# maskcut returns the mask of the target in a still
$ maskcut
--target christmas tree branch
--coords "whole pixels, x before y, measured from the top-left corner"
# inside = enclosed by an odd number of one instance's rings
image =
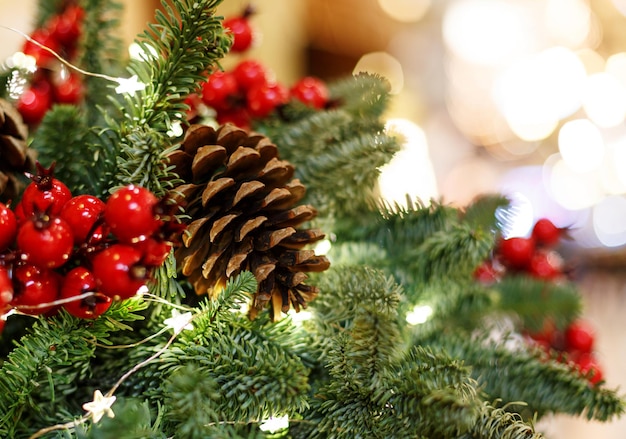
[[[535,432],[534,428],[530,425],[524,422],[518,414],[508,412],[503,408],[497,408],[485,403],[478,419],[476,423],[471,427],[470,431],[462,435],[457,439],[542,439],[544,437],[540,434]]]
[[[212,70],[229,48],[230,38],[223,30],[220,19],[215,14],[215,9],[221,0],[175,0],[163,3],[163,11],[157,10],[155,23],[151,24],[147,30],[137,38],[136,43],[143,51],[141,58],[131,60],[127,70],[138,79],[140,87],[134,94],[125,94],[119,108],[120,114],[118,118],[108,117],[108,125],[115,138],[114,144],[104,141],[104,147],[113,147],[117,159],[111,180],[104,185],[109,188],[131,183],[142,184],[157,194],[163,194],[167,189],[164,184],[174,178],[165,159],[167,151],[177,136],[176,130],[184,123],[187,107],[184,101],[188,95],[198,90],[206,72]]]
[[[510,275],[505,277],[491,287],[498,291],[500,296],[498,306],[500,310],[516,316],[524,329],[531,331],[540,331],[548,320],[553,323],[559,328],[563,328],[581,313],[581,304],[579,294],[574,284],[566,283],[547,282],[542,280],[520,275]]]
[[[44,418],[54,413],[52,409],[54,404],[60,404],[66,395],[72,393],[78,381],[89,376],[90,372],[89,362],[94,356],[97,343],[107,344],[110,334],[125,327],[122,321],[133,321],[140,317],[127,310],[140,311],[143,307],[134,300],[113,305],[104,318],[91,322],[77,319],[64,312],[52,320],[39,319],[32,327],[27,335],[23,337],[2,365],[0,376],[0,435],[4,437],[14,437],[21,428],[27,428],[28,423],[24,418]]]
[[[474,340],[458,338],[453,344],[454,337],[448,337],[442,346],[452,355],[464,359],[472,369],[472,374],[490,397],[500,399],[507,404],[523,400],[528,406],[526,411],[542,416],[548,413],[564,413],[572,415],[584,415],[589,419],[604,421],[624,413],[624,401],[613,391],[590,384],[589,380],[572,366],[554,361],[546,361],[545,357],[526,349],[509,349],[502,343],[497,345],[478,343]]]

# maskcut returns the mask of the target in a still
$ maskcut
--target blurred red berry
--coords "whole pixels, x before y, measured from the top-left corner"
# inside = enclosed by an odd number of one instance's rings
[[[247,93],[247,109],[252,117],[262,118],[267,116],[275,110],[279,106],[285,104],[288,100],[288,90],[281,84],[276,83],[274,84],[268,84],[250,89]]]
[[[565,340],[565,349],[569,351],[578,351],[584,353],[588,353],[593,350],[595,341],[595,332],[592,326],[589,322],[582,320],[576,320],[567,327],[564,334]]]
[[[218,110],[226,109],[231,107],[230,102],[237,93],[238,89],[237,82],[234,76],[231,72],[221,71],[217,71],[209,75],[207,81],[202,84],[202,101],[208,106]]]
[[[248,59],[240,62],[236,65],[232,71],[238,86],[241,91],[245,92],[252,88],[264,85],[271,80],[271,72],[260,62],[252,59]]]
[[[231,52],[243,52],[249,49],[252,45],[254,37],[253,30],[247,17],[243,16],[226,19],[223,23],[224,28],[228,30],[233,36],[233,43],[231,47]]]
[[[499,242],[497,250],[502,263],[505,267],[513,269],[524,269],[528,267],[531,261],[535,248],[534,242],[532,239],[521,237],[511,237],[513,238],[504,239]]]
[[[324,108],[328,101],[329,97],[329,92],[325,83],[321,80],[315,77],[308,76],[301,79],[291,88],[290,92],[291,96],[305,104],[314,108],[319,109]]]

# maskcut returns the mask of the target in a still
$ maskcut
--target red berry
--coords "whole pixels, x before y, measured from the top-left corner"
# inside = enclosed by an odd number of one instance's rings
[[[563,261],[559,254],[555,251],[539,250],[534,253],[528,267],[528,273],[533,276],[540,279],[551,280],[557,278],[563,274]]]
[[[25,41],[22,52],[35,58],[37,66],[44,67],[53,62],[56,61],[56,57],[49,51],[43,48],[46,47],[59,54],[61,47],[58,40],[55,38],[49,30],[41,28],[34,31],[30,36],[31,40],[36,41],[39,45],[32,41]]]
[[[252,88],[246,93],[247,103],[247,109],[252,117],[262,118],[267,116],[280,105],[285,104],[288,100],[288,90],[283,86],[281,84],[275,83]]]
[[[220,111],[216,116],[216,120],[220,125],[224,125],[230,123],[235,125],[240,128],[247,130],[251,127],[251,120],[250,116],[245,108],[235,108],[235,109],[224,111]]]
[[[51,218],[44,215],[40,218],[33,218],[29,219],[23,224],[19,228],[16,241],[18,249],[24,254],[28,262],[39,267],[52,268],[57,268],[66,263],[72,253],[74,241],[73,235],[70,227],[65,220],[59,217],[55,217]]]
[[[577,351],[584,353],[588,353],[593,350],[595,341],[595,332],[592,326],[588,322],[581,320],[577,320],[569,325],[566,329],[564,334],[565,340],[565,349],[570,352]]]
[[[329,100],[329,93],[328,89],[323,81],[314,77],[304,77],[297,82],[291,89],[290,92],[291,96],[297,99],[307,105],[317,109],[323,109]]]
[[[142,187],[134,185],[130,185],[116,191],[106,202],[104,214],[105,220],[112,232],[121,242],[128,243],[140,241],[145,239],[152,234],[160,227],[161,223],[155,213],[155,207],[158,201],[155,195],[148,190]]]
[[[25,123],[33,125],[38,124],[43,118],[51,106],[52,102],[49,92],[37,88],[31,87],[23,92],[18,99],[17,105],[17,109],[21,115]]]
[[[21,311],[27,314],[36,315],[45,314],[56,308],[56,305],[40,306],[38,305],[49,304],[57,300],[60,286],[59,275],[50,269],[35,266],[30,264],[14,267],[13,272],[13,281],[15,286],[14,299],[12,304]]]
[[[163,263],[167,258],[172,247],[171,243],[167,241],[150,237],[145,240],[140,242],[136,246],[142,254],[141,262],[145,265],[151,267],[157,267],[163,264]]]
[[[113,245],[97,253],[93,259],[93,273],[98,283],[101,292],[115,299],[127,299],[137,294],[144,285],[148,275],[148,271],[145,266],[140,263],[142,255],[139,250],[129,245],[121,244],[113,244]]]
[[[82,81],[77,75],[71,74],[69,76],[55,85],[53,89],[54,99],[56,102],[66,104],[76,104],[81,101],[84,93],[84,89]]]
[[[540,218],[535,224],[532,231],[532,237],[538,245],[549,246],[555,246],[559,241],[561,237],[561,229],[555,226],[553,222],[546,218]]]
[[[253,30],[247,17],[240,16],[227,19],[223,22],[223,26],[233,35],[233,43],[231,49],[232,52],[243,52],[249,49],[252,45],[254,37]]]
[[[101,241],[104,238],[103,215],[105,204],[101,199],[91,195],[85,194],[73,197],[65,203],[60,213],[60,217],[64,219],[70,226],[74,237],[74,243],[78,245],[88,242],[93,243]]]
[[[575,361],[576,365],[582,375],[587,377],[592,385],[596,385],[603,380],[603,372],[601,367],[599,363],[593,354],[589,353],[582,353]]]
[[[37,214],[44,213],[51,215],[58,215],[67,201],[71,199],[72,195],[68,187],[61,181],[53,177],[54,169],[54,163],[47,169],[37,162],[37,175],[31,177],[32,182],[25,189],[20,203],[21,203],[24,216],[27,218]]]
[[[499,281],[500,275],[499,271],[497,270],[492,261],[485,261],[476,268],[473,274],[474,279],[480,283],[484,285],[491,285]]]
[[[53,37],[63,45],[68,46],[74,46],[81,33],[81,27],[84,11],[80,6],[69,6],[63,13],[52,18],[48,25],[48,26]]]
[[[0,312],[5,309],[8,304],[10,304],[13,299],[14,294],[14,290],[12,282],[9,273],[8,269],[4,266],[0,266]]]
[[[270,73],[263,64],[255,60],[250,59],[239,62],[234,68],[232,73],[236,80],[238,86],[241,91],[245,92],[252,88],[262,86],[266,84],[270,81]]]
[[[226,109],[232,106],[230,102],[236,94],[238,90],[236,80],[232,73],[223,71],[216,71],[209,76],[206,82],[202,83],[202,99],[205,104],[217,110]]]
[[[86,268],[80,266],[73,269],[65,275],[61,288],[61,299],[67,299],[79,296],[86,293],[94,293],[93,295],[83,298],[64,303],[63,306],[67,312],[76,317],[86,319],[92,319],[97,317],[104,313],[110,306],[113,300],[110,297],[98,292],[96,277]]]
[[[15,213],[6,205],[0,202],[0,252],[6,250],[15,240],[17,233],[17,219]]]
[[[499,242],[497,250],[503,265],[508,268],[515,269],[524,269],[528,267],[534,253],[535,246],[532,239],[520,237],[511,237],[513,238],[504,239]]]

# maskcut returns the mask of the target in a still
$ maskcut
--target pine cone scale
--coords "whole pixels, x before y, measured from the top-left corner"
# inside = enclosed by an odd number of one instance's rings
[[[296,310],[306,306],[306,300],[315,298],[317,289],[303,284],[307,278],[306,268],[319,271],[328,266],[326,258],[305,247],[325,236],[318,230],[301,229],[302,224],[316,216],[316,210],[309,205],[299,206],[295,204],[305,197],[305,186],[294,177],[295,169],[291,163],[278,158],[278,149],[269,139],[259,134],[250,134],[232,125],[226,125],[216,130],[210,127],[194,125],[189,128],[179,150],[185,154],[172,154],[173,171],[180,176],[191,176],[192,181],[186,181],[173,191],[179,194],[191,220],[181,246],[175,252],[181,271],[191,282],[197,294],[216,294],[229,278],[244,270],[252,271],[259,285],[252,299],[251,317],[270,304],[274,319],[293,305]]]
[[[24,173],[32,170],[34,166],[34,151],[28,147],[28,129],[21,116],[17,110],[6,100],[0,99],[0,201],[6,202],[17,199],[22,187],[25,185]]]

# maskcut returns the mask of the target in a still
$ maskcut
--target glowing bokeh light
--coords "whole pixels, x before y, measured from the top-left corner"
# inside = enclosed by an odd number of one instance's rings
[[[577,119],[566,122],[560,130],[558,137],[558,145],[562,158],[573,171],[581,173],[592,171],[597,169],[602,165],[605,154],[605,145],[600,131],[597,126],[587,119]]]
[[[612,55],[606,60],[605,71],[608,74],[612,76],[620,82],[622,86],[626,87],[626,52],[621,52]]]
[[[404,75],[401,63],[393,56],[386,52],[372,52],[362,56],[353,69],[353,74],[357,74],[361,72],[366,72],[380,75],[384,77],[389,81],[391,88],[391,93],[396,94],[400,92],[404,85]]]
[[[379,190],[382,198],[392,205],[396,203],[402,206],[407,206],[407,195],[411,200],[420,199],[427,205],[429,200],[438,196],[437,184],[429,155],[426,137],[422,129],[412,122],[404,119],[392,119],[387,122],[386,129],[392,135],[399,135],[403,145],[401,150],[395,154],[391,161],[381,168],[381,172],[378,180]]]
[[[597,203],[593,208],[592,214],[593,222],[593,228],[599,241],[605,246],[610,247],[620,246],[626,244],[626,199],[622,196],[609,196]]]
[[[626,0],[612,0],[612,2],[614,6],[622,15],[626,16]]]
[[[384,12],[389,16],[394,19],[401,22],[418,22],[427,12],[431,5],[431,0],[378,0],[379,5]]]
[[[588,77],[583,96],[583,107],[589,119],[599,126],[605,128],[615,126],[623,122],[626,116],[626,89],[620,81],[612,75],[607,73],[597,73]]]
[[[446,45],[454,54],[470,62],[485,65],[501,65],[510,61],[523,54],[531,53],[540,45],[536,39],[540,37],[532,30],[536,28],[529,10],[529,2],[525,1],[481,0],[459,0],[450,4],[445,13],[443,21],[443,34]]]
[[[289,417],[286,415],[283,416],[271,417],[265,420],[263,420],[259,426],[259,429],[262,431],[272,433],[276,433],[281,430],[287,429],[289,426]]]
[[[572,114],[581,107],[581,97],[579,91],[585,82],[586,74],[584,65],[578,56],[570,50],[562,47],[555,47],[546,50],[532,57],[524,59],[511,65],[494,84],[493,93],[494,99],[513,132],[522,139],[528,141],[540,140],[550,135],[558,125],[559,120]]]
[[[546,27],[551,37],[559,44],[567,45],[569,47],[579,47],[586,41],[591,29],[591,11],[586,1],[578,0],[548,0],[545,11],[545,21]]]
[[[568,165],[563,159],[559,159],[547,170],[548,178],[548,187],[552,196],[557,203],[567,209],[572,210],[579,210],[588,208],[592,206],[603,198],[604,193],[599,180],[597,174],[592,172],[584,173],[577,172],[568,166]]]
[[[415,325],[422,324],[428,321],[428,319],[432,316],[433,312],[432,306],[424,305],[416,305],[412,311],[408,312],[406,316],[406,320],[409,325]]]
[[[510,202],[506,208],[497,208],[495,215],[504,238],[527,236],[534,223],[534,211],[533,204],[529,198],[524,194],[520,192],[505,193]]]
[[[626,135],[618,140],[612,143],[610,151],[612,156],[609,162],[612,168],[613,168],[613,172],[623,187],[623,192],[626,192]]]

